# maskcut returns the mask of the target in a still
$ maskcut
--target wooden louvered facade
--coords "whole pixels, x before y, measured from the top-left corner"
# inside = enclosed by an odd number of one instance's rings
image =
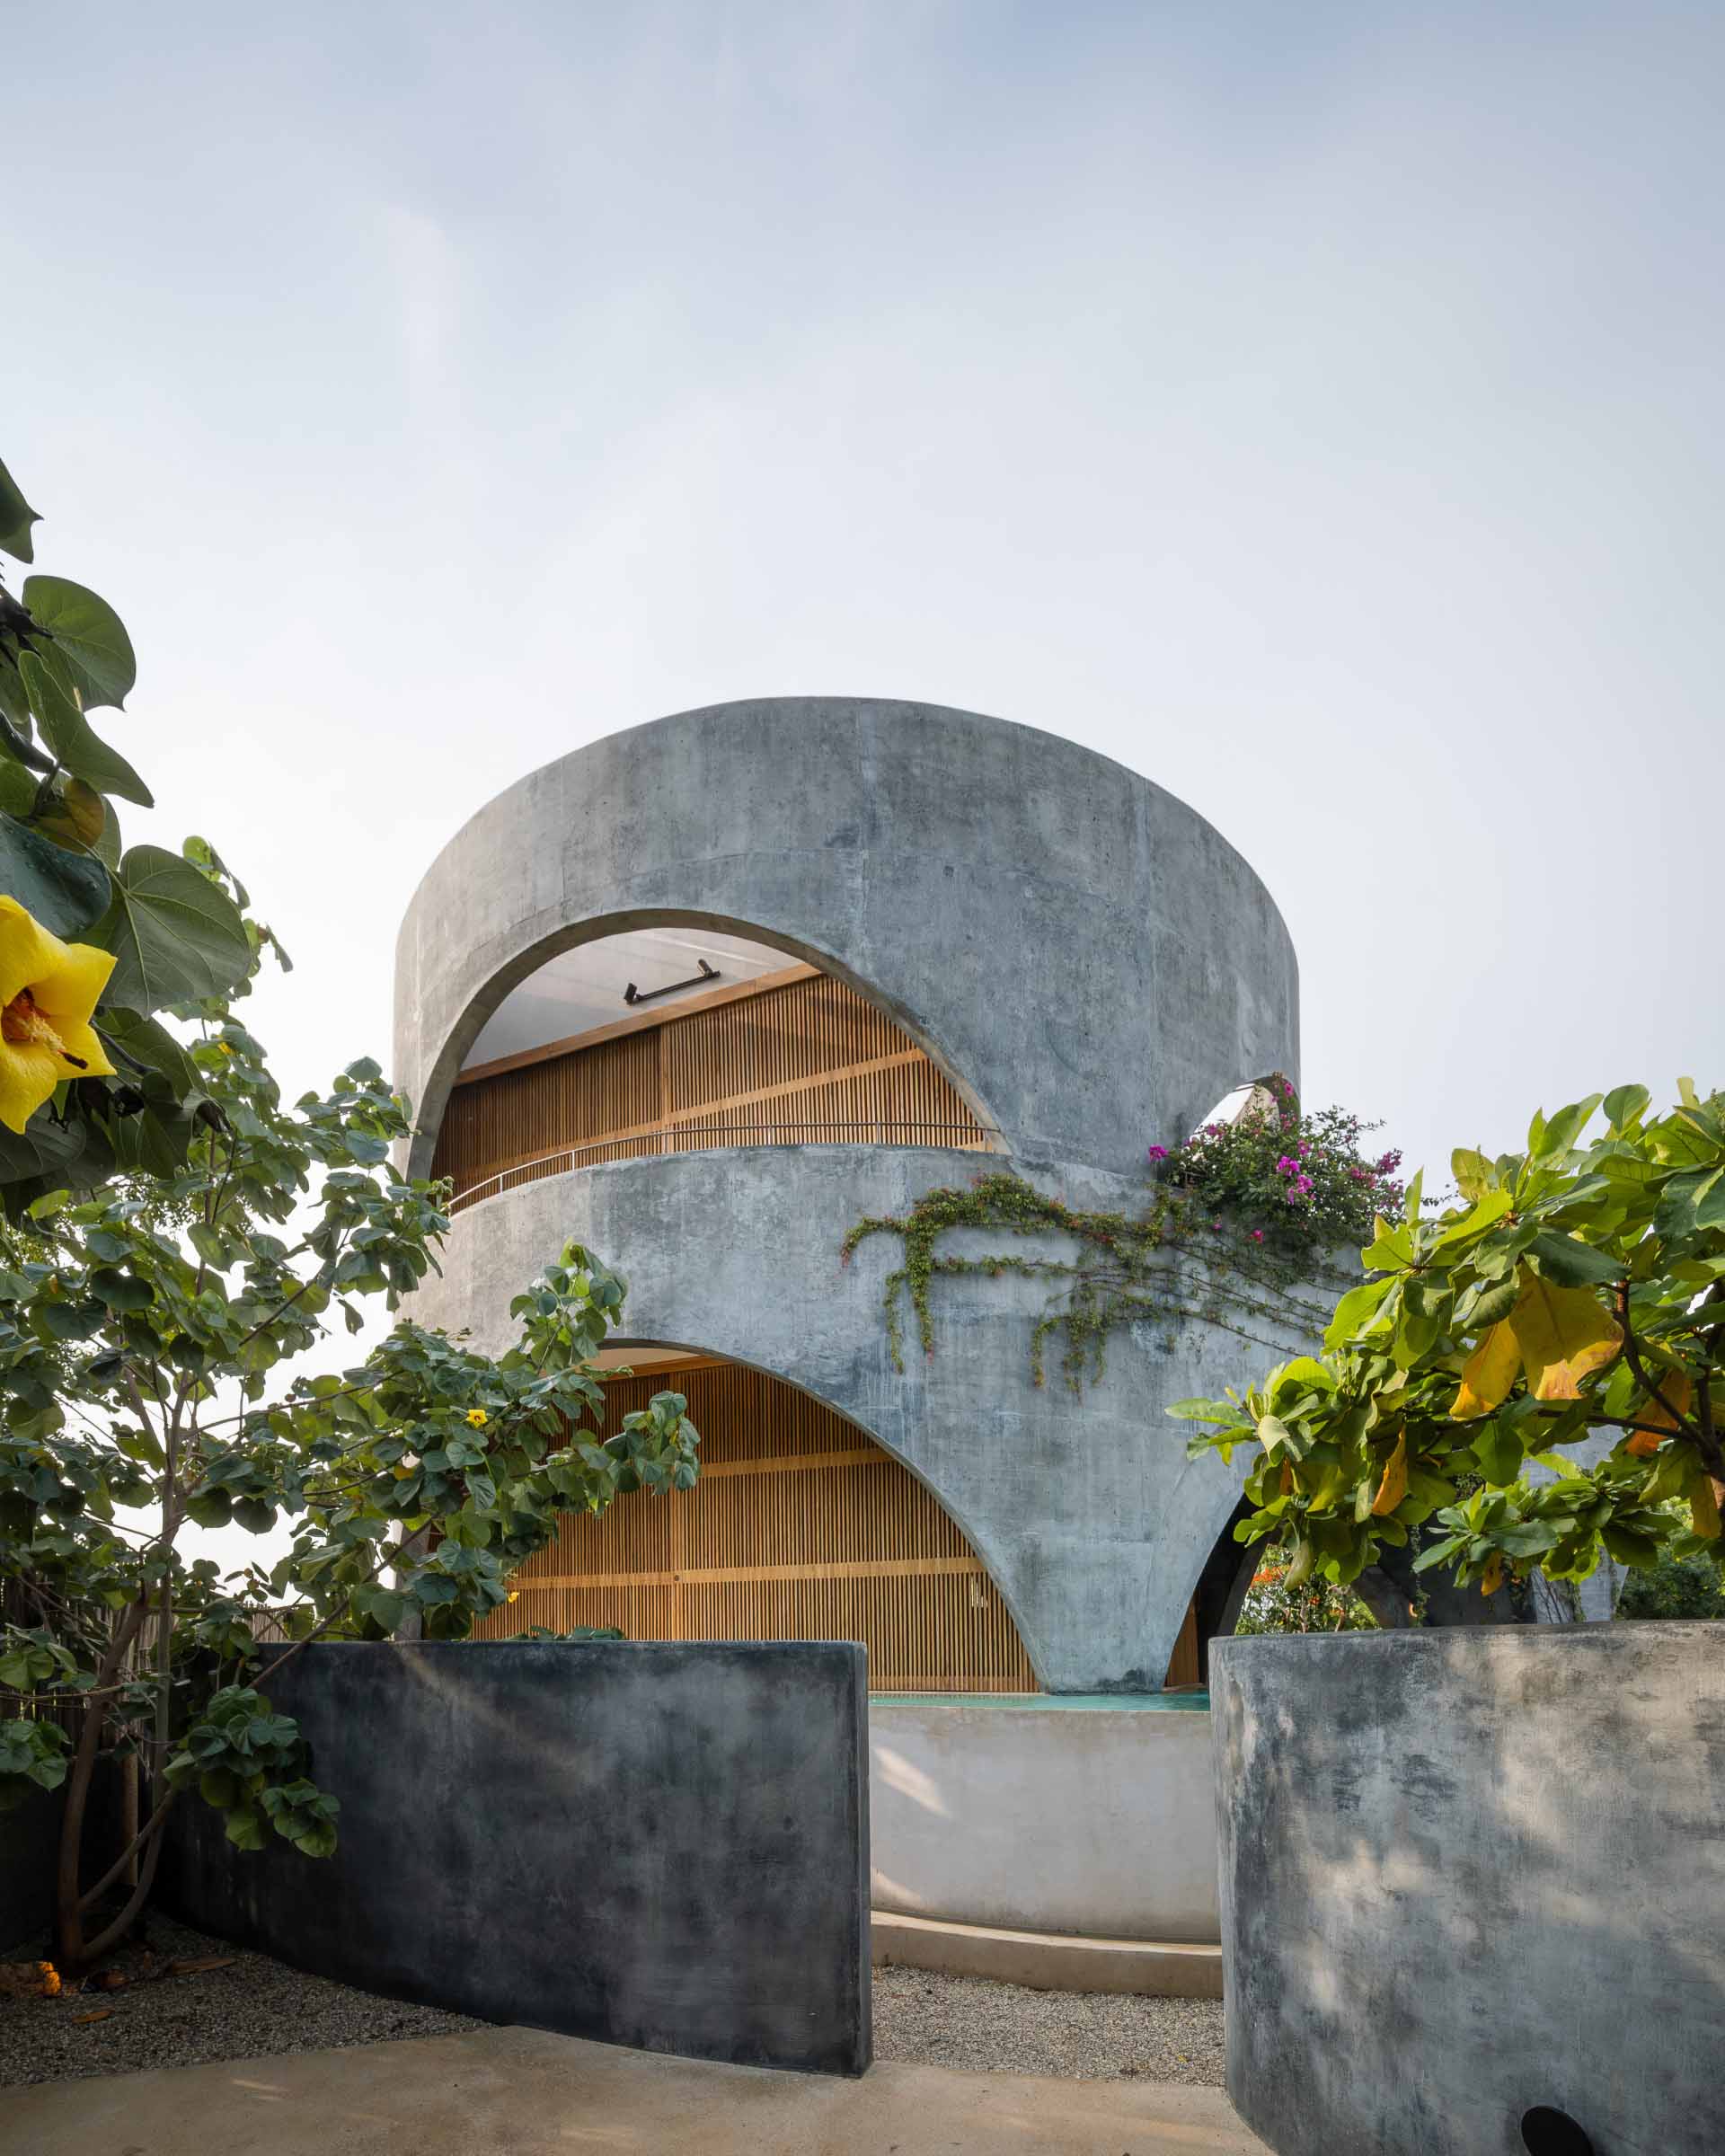
[[[995,1586],[954,1522],[907,1470],[841,1416],[780,1380],[727,1361],[694,1360],[606,1382],[607,1433],[658,1391],[681,1391],[701,1436],[701,1478],[692,1492],[620,1498],[603,1516],[565,1515],[558,1540],[526,1563],[511,1582],[517,1598],[478,1627],[479,1637],[503,1638],[529,1627],[616,1626],[634,1639],[853,1639],[867,1645],[871,1690],[952,1692],[1032,1692],[1039,1688],[1026,1653]]]
[[[432,1172],[455,1181],[456,1207],[542,1176],[603,1162],[721,1146],[806,1143],[854,1143],[989,1149],[993,1138],[949,1080],[897,1024],[838,979],[801,964],[742,985],[690,999],[657,1015],[641,1014],[586,1036],[464,1072],[453,1091],[439,1135]]]

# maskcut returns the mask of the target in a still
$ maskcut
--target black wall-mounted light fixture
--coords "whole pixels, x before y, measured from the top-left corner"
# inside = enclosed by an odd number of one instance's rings
[[[691,987],[700,986],[721,977],[721,972],[702,958],[698,962],[700,968],[698,975],[658,989],[643,992],[632,981],[626,986],[624,996],[624,1004],[632,1006],[672,994]]]

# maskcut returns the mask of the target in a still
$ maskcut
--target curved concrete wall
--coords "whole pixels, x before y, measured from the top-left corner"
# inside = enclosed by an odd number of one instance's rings
[[[559,950],[599,935],[679,917],[767,938],[853,982],[927,1045],[1023,1158],[1072,1161],[1130,1172],[1150,1142],[1183,1131],[1241,1077],[1297,1067],[1297,970],[1287,931],[1259,878],[1207,822],[1156,786],[1073,742],[974,714],[881,699],[784,698],[735,702],[666,718],[602,739],[532,773],[478,812],[438,858],[411,902],[396,949],[396,1075],[422,1118],[415,1167],[424,1172],[452,1080],[503,994]]]
[[[167,1898],[187,1922],[352,1984],[500,2021],[735,2063],[861,2074],[871,2058],[866,1670],[862,1648],[842,1643],[584,1643],[510,1640],[455,1643],[314,1643],[270,1678],[271,1701],[300,1723],[319,1785],[341,1799],[337,1851],[314,1862],[275,1836],[255,1854],[234,1849],[218,1813],[192,1798],[172,1825]]]
[[[396,1072],[421,1114],[413,1166],[427,1169],[449,1085],[477,1032],[507,992],[561,948],[631,926],[681,917],[767,937],[856,985],[924,1043],[1004,1138],[1012,1164],[1069,1201],[1113,1210],[1141,1204],[1145,1146],[1180,1135],[1241,1077],[1297,1067],[1297,974],[1287,934],[1261,883],[1207,823],[1155,786],[1074,743],[965,712],[864,699],[775,699],[681,714],[600,741],[528,777],[482,810],[439,856],[410,907],[398,948]],[[1078,1402],[1059,1383],[1030,1384],[1027,1339],[1043,1290],[1023,1281],[958,1278],[937,1283],[938,1352],[891,1369],[879,1303],[897,1248],[875,1240],[841,1273],[839,1243],[861,1215],[901,1212],[933,1184],[975,1177],[977,1155],[927,1149],[774,1146],[616,1162],[535,1182],[464,1210],[453,1224],[443,1275],[412,1299],[412,1315],[500,1343],[509,1297],[572,1236],[601,1251],[630,1278],[629,1334],[728,1355],[798,1383],[845,1412],[919,1475],[964,1528],[1006,1597],[1043,1685],[1058,1692],[1136,1691],[1160,1685],[1189,1595],[1236,1495],[1219,1462],[1189,1464],[1168,1402],[1250,1379],[1260,1363],[1306,1342],[1272,1336],[1260,1346],[1214,1327],[1145,1325],[1110,1344],[1109,1376]]]
[[[1030,1378],[1030,1332],[1046,1290],[1022,1278],[954,1276],[933,1284],[935,1352],[924,1360],[910,1331],[904,1373],[892,1368],[880,1306],[885,1277],[900,1260],[896,1239],[872,1238],[841,1268],[842,1238],[859,1216],[901,1213],[925,1189],[977,1173],[974,1153],[860,1147],[783,1147],[682,1154],[604,1165],[536,1181],[473,1207],[456,1219],[440,1279],[429,1280],[411,1301],[419,1322],[471,1329],[480,1348],[498,1349],[510,1338],[508,1302],[571,1237],[606,1255],[627,1277],[626,1339],[685,1346],[749,1362],[815,1394],[851,1418],[925,1481],[969,1537],[1004,1595],[1043,1686],[1056,1692],[1140,1691],[1160,1687],[1196,1577],[1238,1498],[1237,1480],[1215,1456],[1191,1462],[1166,1406],[1185,1396],[1209,1395],[1307,1342],[1266,1331],[1261,1346],[1206,1323],[1137,1326],[1110,1339],[1106,1376],[1075,1399],[1055,1371],[1040,1389]],[[1035,1179],[1075,1206],[1111,1210],[1138,1201],[1138,1185],[1077,1169]]]
[[[1538,2106],[1568,2114],[1600,2156],[1716,2156],[1725,2139],[1717,2059],[1725,2001],[1719,1944],[1725,1907],[1725,1844],[1719,1824],[1725,1778],[1725,1624],[1692,1622],[1237,1639],[1213,1648],[1212,1701],[1222,1839],[1221,1931],[1228,1999],[1228,2089],[1236,2107],[1279,2156],[1523,2156],[1522,2115]]]
[[[1142,1940],[1213,1942],[1218,1938],[1215,1781],[1208,1713],[1199,1710],[1162,1710],[1147,1707],[1056,1708],[875,1696],[870,1709],[872,1902],[876,1911],[1022,1931]]]

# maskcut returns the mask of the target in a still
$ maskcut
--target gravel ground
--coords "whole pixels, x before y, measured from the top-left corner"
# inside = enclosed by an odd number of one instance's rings
[[[57,1998],[0,1999],[0,2087],[447,2034],[486,2025],[457,2014],[382,1998],[304,1973],[261,1954],[239,1950],[159,1917],[147,1925],[148,1955],[129,1953],[111,1965],[129,1979],[118,1990],[67,1992]],[[875,2057],[961,2069],[1075,2078],[1225,2084],[1223,2007],[1216,2001],[1039,1992],[998,1983],[890,1967],[873,1972]],[[167,1962],[221,1958],[229,1966],[176,1975],[160,1975]]]
[[[458,2014],[385,1999],[300,1972],[261,1954],[241,1951],[157,1916],[146,1926],[153,1959],[128,1954],[112,1965],[129,1975],[125,1987],[111,1992],[68,1992],[57,1998],[0,1999],[0,2085],[50,2081],[222,2060],[357,2046],[394,2038],[442,2035],[483,2026]],[[232,1966],[175,1976],[155,1975],[167,1961],[232,1957]],[[111,2009],[96,2021],[80,2019]]]
[[[986,1980],[942,1975],[897,1966],[874,1970],[874,2056],[880,2060],[1065,2078],[1151,2081],[1225,2086],[1224,2009],[1221,2001],[1035,1991]]]

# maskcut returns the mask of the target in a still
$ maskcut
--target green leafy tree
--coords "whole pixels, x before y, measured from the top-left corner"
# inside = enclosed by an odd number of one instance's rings
[[[1526,1153],[1490,1160],[1475,1150],[1454,1154],[1458,1203],[1423,1217],[1418,1177],[1398,1223],[1380,1217],[1361,1260],[1368,1277],[1340,1300],[1321,1355],[1286,1361],[1243,1397],[1182,1401],[1172,1411],[1201,1426],[1188,1450],[1243,1455],[1245,1494],[1257,1509],[1235,1532],[1243,1542],[1281,1544],[1292,1586],[1315,1576],[1337,1586],[1357,1582],[1381,1621],[1453,1622],[1518,1613],[1537,1570],[1560,1582],[1587,1578],[1605,1553],[1631,1568],[1699,1558],[1718,1571],[1725,1459],[1725,1095],[1702,1099],[1686,1080],[1672,1109],[1652,1116],[1648,1089],[1626,1085],[1604,1097],[1605,1133],[1581,1146],[1601,1095],[1533,1120]],[[1565,1449],[1603,1434],[1613,1442],[1606,1457],[1582,1466]]]
[[[394,1307],[425,1275],[447,1226],[444,1185],[402,1179],[388,1156],[410,1134],[409,1109],[370,1062],[352,1064],[328,1091],[284,1106],[260,1046],[234,1013],[272,935],[248,915],[249,897],[207,844],[121,850],[114,799],[150,805],[143,780],[89,728],[88,710],[120,704],[135,676],[130,641],[111,607],[80,586],[37,574],[0,596],[0,1560],[1,1810],[45,1788],[66,1789],[57,1884],[58,1957],[84,1966],[124,1935],[151,1891],[168,1816],[185,1792],[223,1812],[228,1838],[243,1851],[279,1837],[314,1857],[334,1848],[340,1794],[318,1789],[301,1733],[262,1689],[280,1664],[316,1636],[381,1639],[402,1629],[456,1639],[506,1597],[508,1574],[553,1536],[560,1511],[602,1511],[619,1492],[691,1487],[698,1440],[678,1393],[659,1393],[606,1441],[591,1427],[603,1398],[593,1354],[621,1316],[624,1281],[573,1244],[512,1306],[516,1343],[496,1359],[405,1321],[347,1373],[295,1375],[292,1365],[376,1296]],[[128,1847],[94,1879],[84,1848],[93,1779],[104,1749],[140,1761],[148,1811]],[[229,1526],[289,1535],[286,1555],[230,1572],[192,1552],[192,1529]],[[0,549],[29,562],[35,515],[0,465]]]
[[[624,1282],[576,1245],[511,1305],[518,1339],[496,1360],[405,1321],[347,1373],[293,1376],[288,1366],[339,1324],[358,1328],[365,1297],[394,1303],[423,1277],[446,1224],[443,1186],[398,1178],[386,1156],[409,1128],[405,1108],[370,1064],[355,1064],[327,1091],[283,1106],[258,1045],[225,1004],[211,1003],[188,1054],[217,1115],[196,1128],[181,1171],[163,1180],[119,1179],[93,1196],[39,1197],[7,1232],[0,1282],[0,1364],[8,1403],[0,1438],[0,1568],[30,1618],[0,1635],[0,1682],[31,1696],[0,1730],[0,1805],[36,1786],[66,1786],[58,1893],[60,1959],[82,1966],[121,1936],[149,1891],[168,1812],[186,1789],[225,1812],[228,1839],[253,1850],[275,1833],[313,1856],[334,1847],[337,1794],[315,1787],[299,1731],[262,1691],[271,1671],[311,1637],[385,1639],[411,1621],[427,1638],[458,1639],[506,1597],[509,1573],[553,1536],[560,1511],[600,1512],[620,1491],[690,1487],[698,1442],[679,1394],[661,1392],[606,1442],[590,1427],[603,1400],[592,1356],[624,1309]],[[104,1745],[139,1753],[155,1800],[133,1845],[102,1878],[87,1878],[83,1835],[93,1772]],[[284,1524],[292,1542],[279,1560],[228,1574],[185,1548],[188,1529],[233,1524],[260,1534]],[[98,1923],[91,1915],[140,1855],[137,1886]],[[74,1742],[40,1709],[73,1705]]]
[[[263,929],[243,917],[246,899],[207,844],[192,839],[180,855],[152,844],[123,847],[116,802],[151,807],[152,792],[132,764],[93,729],[90,711],[121,709],[137,676],[132,643],[116,612],[95,593],[58,575],[29,574],[15,595],[0,583],[0,1197],[13,1206],[37,1194],[138,1169],[168,1173],[183,1159],[206,1096],[158,1012],[234,992],[248,976]],[[31,564],[36,514],[0,464],[0,552]]]
[[[1315,1573],[1292,1587],[1287,1583],[1287,1566],[1271,1562],[1260,1565],[1243,1598],[1234,1629],[1235,1636],[1325,1632],[1374,1628],[1372,1617],[1358,1595],[1349,1587],[1333,1585]]]

